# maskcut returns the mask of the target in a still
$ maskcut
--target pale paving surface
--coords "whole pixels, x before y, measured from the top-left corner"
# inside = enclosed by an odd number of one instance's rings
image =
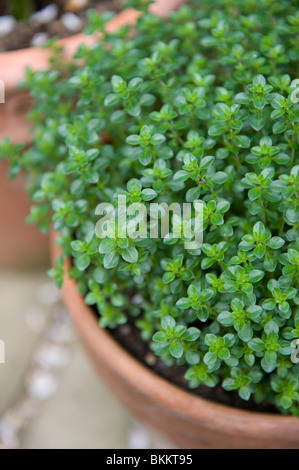
[[[36,304],[36,289],[39,284],[45,280],[44,272],[33,272],[19,273],[12,271],[0,269],[0,338],[5,342],[6,364],[0,364],[0,417],[6,408],[14,403],[22,391],[22,386],[25,372],[30,364],[31,357],[38,340],[38,335],[31,330],[26,323],[25,318],[25,313],[31,306]],[[43,309],[49,317],[49,308]]]
[[[108,390],[103,386],[95,373],[79,343],[73,349],[71,362],[68,368],[64,371],[58,392],[47,402],[43,405],[43,409],[37,419],[33,420],[24,433],[21,442],[24,448],[47,449],[53,449],[66,448],[70,449],[101,448],[105,449],[114,448],[126,448],[126,436],[130,423],[130,417],[120,404],[112,397]]]
[[[26,449],[57,449],[61,448],[76,449],[124,449],[132,445],[132,434],[134,443],[148,445],[152,448],[160,449],[173,448],[165,438],[154,432],[134,427],[132,416],[125,409],[112,395],[101,381],[91,365],[80,343],[76,342],[71,348],[72,353],[70,364],[61,374],[59,388],[53,397],[43,403],[40,413],[29,422],[21,436],[21,446]],[[34,315],[41,309],[41,325],[50,322],[50,307],[41,307],[36,294],[38,287],[49,280],[42,270],[37,272],[20,272],[0,269],[0,338],[6,342],[6,365],[0,364],[0,415],[22,397],[24,390],[23,384],[27,372],[32,362],[32,355],[40,340],[41,333],[32,331],[25,319],[32,310]]]

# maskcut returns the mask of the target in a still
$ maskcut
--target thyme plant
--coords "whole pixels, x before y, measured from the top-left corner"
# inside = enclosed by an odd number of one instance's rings
[[[81,61],[35,73],[28,70],[26,84],[35,100],[31,115],[34,137],[30,148],[3,141],[0,153],[11,161],[11,178],[23,169],[28,175],[28,188],[34,202],[29,220],[46,232],[53,223],[63,254],[50,273],[61,287],[63,280],[63,257],[71,257],[74,262],[70,272],[86,302],[98,310],[100,326],[114,328],[133,316],[144,341],[150,341],[153,351],[167,363],[187,367],[185,376],[191,387],[220,385],[227,391],[236,390],[242,399],[274,404],[281,413],[299,416],[299,367],[295,341],[299,338],[298,278],[299,268],[299,169],[298,146],[299,124],[299,72],[299,12],[296,0],[202,0],[190,1],[166,21],[144,11],[135,29],[124,27],[114,33],[104,33],[104,17],[93,16],[88,33],[100,28],[103,33],[101,41],[90,48],[82,44],[75,57]],[[102,202],[115,202],[121,193],[130,202],[181,204],[201,201],[203,205],[203,246],[196,250],[185,249],[184,238],[98,238],[95,232],[97,205]]]

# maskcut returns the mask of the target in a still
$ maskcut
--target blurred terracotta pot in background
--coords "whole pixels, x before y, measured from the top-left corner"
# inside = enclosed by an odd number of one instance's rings
[[[38,232],[37,228],[25,224],[25,218],[29,215],[30,207],[30,203],[27,198],[24,189],[24,181],[23,177],[19,177],[11,183],[7,181],[7,176],[8,167],[6,162],[0,161],[0,267],[20,268],[37,266],[46,263],[48,259],[47,238]]]
[[[45,264],[48,260],[47,238],[38,232],[36,227],[25,224],[25,220],[30,212],[30,204],[25,191],[25,181],[22,175],[12,182],[7,180],[8,164],[0,158],[0,267],[22,268]],[[17,85],[24,77],[24,70],[27,65],[34,69],[47,67],[47,51],[31,48],[9,52],[0,53],[0,63],[1,79],[4,83],[5,103],[0,104],[0,142],[6,136],[14,143],[30,141],[30,124],[26,118],[31,105],[31,100],[28,92],[19,90]]]
[[[25,190],[25,181],[22,175],[12,182],[7,180],[8,168],[8,164],[4,161],[0,159],[0,267],[18,267],[22,268],[45,264],[48,260],[47,238],[38,232],[36,227],[25,224],[25,220],[30,212],[30,202],[27,197]],[[4,137],[8,137],[13,142],[28,142],[29,138],[29,130],[30,126],[26,118],[30,105],[31,101],[28,93],[15,91],[15,92],[6,93],[6,100],[5,104],[0,104],[0,142]]]

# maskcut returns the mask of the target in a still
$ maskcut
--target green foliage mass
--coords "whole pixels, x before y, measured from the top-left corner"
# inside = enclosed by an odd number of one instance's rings
[[[79,63],[53,65],[52,70],[35,73],[27,71],[27,84],[35,101],[31,114],[35,136],[30,147],[13,146],[7,140],[1,145],[2,154],[10,159],[12,178],[21,170],[27,171],[30,195],[35,202],[30,217],[45,232],[53,222],[64,256],[71,256],[75,262],[71,272],[87,304],[97,306],[101,326],[112,328],[127,321],[128,315],[134,316],[144,341],[151,340],[153,350],[168,364],[188,365],[186,376],[191,387],[221,385],[226,390],[236,390],[244,401],[252,396],[258,402],[265,400],[276,406],[281,413],[299,416],[299,365],[290,358],[295,349],[293,341],[299,337],[298,279],[299,265],[299,163],[298,153],[299,111],[295,79],[299,78],[299,12],[296,0],[203,0],[190,1],[166,21],[147,13],[142,14],[134,34],[128,26],[103,36],[101,42],[89,47],[81,45],[76,55]],[[117,238],[99,240],[95,234],[96,208],[100,202],[116,202],[119,194],[126,195],[129,202],[182,203],[200,201],[204,203],[204,245],[196,251],[184,249],[184,239]],[[49,274],[62,284],[63,262],[61,258]],[[104,27],[104,18],[93,15],[87,32]]]

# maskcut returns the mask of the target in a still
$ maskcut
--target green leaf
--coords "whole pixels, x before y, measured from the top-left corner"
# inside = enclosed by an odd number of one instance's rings
[[[183,344],[175,342],[169,346],[169,351],[170,353],[173,357],[178,359],[182,357],[184,352]]]
[[[204,357],[204,364],[205,364],[210,367],[213,367],[216,363],[218,359],[217,353],[213,352],[207,352]]]
[[[241,340],[247,343],[248,342],[252,339],[253,335],[253,331],[251,327],[247,324],[245,323],[243,327],[238,331],[238,335]]]
[[[112,253],[107,253],[104,257],[103,264],[105,269],[112,269],[116,267],[118,265],[119,261],[119,255],[115,252],[110,252]]]
[[[175,274],[170,272],[166,272],[163,276],[163,280],[164,284],[167,284],[171,282],[175,279]]]
[[[126,84],[124,80],[120,76],[116,75],[113,75],[111,81],[113,87],[116,91],[120,91]]]
[[[186,196],[186,201],[189,202],[193,202],[199,198],[201,191],[201,189],[199,188],[191,188],[187,191]]]
[[[177,338],[181,337],[186,331],[187,329],[187,327],[183,325],[176,325],[174,329],[174,336]]]
[[[253,234],[256,234],[260,236],[264,234],[265,232],[265,227],[263,223],[262,222],[258,222],[254,225],[253,230]]]
[[[190,298],[183,298],[179,299],[176,303],[176,306],[180,309],[187,309],[191,307],[191,303],[189,299]]]
[[[285,243],[285,242],[282,238],[278,237],[273,237],[266,243],[269,248],[276,250],[281,248]]]
[[[176,324],[174,318],[169,315],[167,315],[163,317],[161,321],[162,328],[165,330],[168,328],[172,329],[175,328]]]
[[[272,372],[276,367],[277,362],[277,354],[273,351],[266,351],[265,355],[262,359],[261,364],[262,368],[268,373]]]
[[[272,320],[265,325],[264,330],[267,335],[271,335],[273,333],[278,334],[279,330],[279,328],[276,322]]]
[[[239,395],[242,399],[247,401],[249,400],[251,395],[251,391],[249,387],[241,387],[239,390]]]
[[[115,240],[107,238],[106,238],[102,240],[99,246],[99,252],[100,254],[104,254],[114,251],[116,245]]]
[[[118,104],[119,102],[119,96],[117,94],[113,93],[108,95],[107,95],[104,101],[104,105],[107,107],[112,107]]]
[[[126,142],[131,145],[136,146],[136,145],[140,145],[141,140],[139,135],[129,135],[131,136],[127,137]]]
[[[253,351],[260,352],[264,351],[265,345],[264,341],[259,338],[255,338],[249,341],[249,346]]]
[[[230,358],[230,352],[228,348],[223,348],[221,349],[220,349],[218,353],[218,357],[223,360],[226,360]]]
[[[128,85],[128,88],[135,91],[139,89],[141,86],[143,82],[143,79],[139,77],[138,77],[131,79]]]
[[[200,361],[200,354],[196,351],[190,350],[188,351],[187,351],[185,356],[186,358],[187,363],[190,365],[195,365],[199,363]]]
[[[288,125],[287,121],[278,121],[274,123],[273,128],[273,133],[275,134],[279,134],[286,131]]]
[[[237,135],[235,138],[236,145],[239,147],[244,148],[249,148],[250,146],[250,142],[251,142],[249,137],[244,135]]]
[[[228,179],[228,175],[224,172],[220,171],[217,171],[211,178],[211,180],[216,184],[221,185],[219,184],[224,184]]]
[[[257,187],[253,188],[251,188],[248,192],[248,196],[251,201],[255,201],[256,199],[260,198],[262,193],[261,188]]]
[[[184,334],[183,339],[186,341],[191,342],[196,341],[199,337],[201,333],[202,332],[198,329],[194,327],[191,327],[187,329],[187,330]]]
[[[83,252],[85,251],[85,247],[84,242],[77,240],[73,241],[72,240],[71,245],[72,249],[77,252]]]
[[[211,136],[218,136],[226,133],[227,129],[227,125],[223,123],[215,123],[209,127],[208,134]]]
[[[265,274],[264,272],[260,270],[254,269],[247,274],[249,274],[250,282],[254,283],[258,282],[263,278]]]
[[[128,246],[130,247],[124,249],[121,253],[121,255],[124,261],[126,261],[129,263],[137,263],[138,259],[138,252],[136,248],[131,246]]]
[[[151,140],[152,144],[156,146],[157,145],[159,145],[165,142],[166,140],[165,136],[161,134],[156,134],[152,136]]]
[[[223,221],[223,216],[221,214],[217,213],[216,213],[211,216],[211,223],[214,225],[219,225],[223,224],[224,220]]]
[[[259,131],[264,127],[266,123],[266,119],[264,117],[256,115],[252,115],[251,117],[250,115],[250,123],[252,127],[254,130]]]
[[[143,190],[141,194],[144,201],[149,201],[153,199],[157,196],[157,192],[152,189],[148,188],[147,188]]]
[[[173,179],[175,180],[173,181],[186,181],[189,177],[189,173],[187,171],[183,170],[178,170],[180,171],[176,172]]]
[[[154,340],[152,341],[161,342],[167,342],[168,338],[166,334],[163,332],[159,332],[155,333],[152,339]]]
[[[253,84],[256,86],[258,85],[262,85],[262,86],[266,85],[266,81],[265,77],[261,74],[257,75],[256,75],[253,80]]]
[[[276,303],[274,299],[266,299],[262,304],[263,309],[267,310],[271,310],[275,309],[276,305]]]
[[[235,97],[235,102],[241,104],[249,104],[251,100],[249,94],[242,92],[240,93],[238,93]]]
[[[75,261],[76,265],[80,271],[85,271],[88,267],[90,264],[90,259],[88,255],[84,254],[80,256],[76,258],[75,257]]]
[[[234,319],[231,313],[231,312],[226,311],[221,313],[220,313],[217,318],[218,322],[227,327],[229,327],[233,325],[234,321]]]
[[[204,270],[209,268],[214,264],[214,260],[210,258],[204,258],[201,263],[201,268]]]
[[[131,179],[127,184],[127,190],[131,193],[133,194],[134,193],[140,194],[142,187],[142,186],[139,180],[135,179]]]
[[[213,163],[215,161],[215,157],[211,156],[207,156],[203,158],[202,159],[200,162],[200,168],[202,169],[206,169],[210,167]]]

